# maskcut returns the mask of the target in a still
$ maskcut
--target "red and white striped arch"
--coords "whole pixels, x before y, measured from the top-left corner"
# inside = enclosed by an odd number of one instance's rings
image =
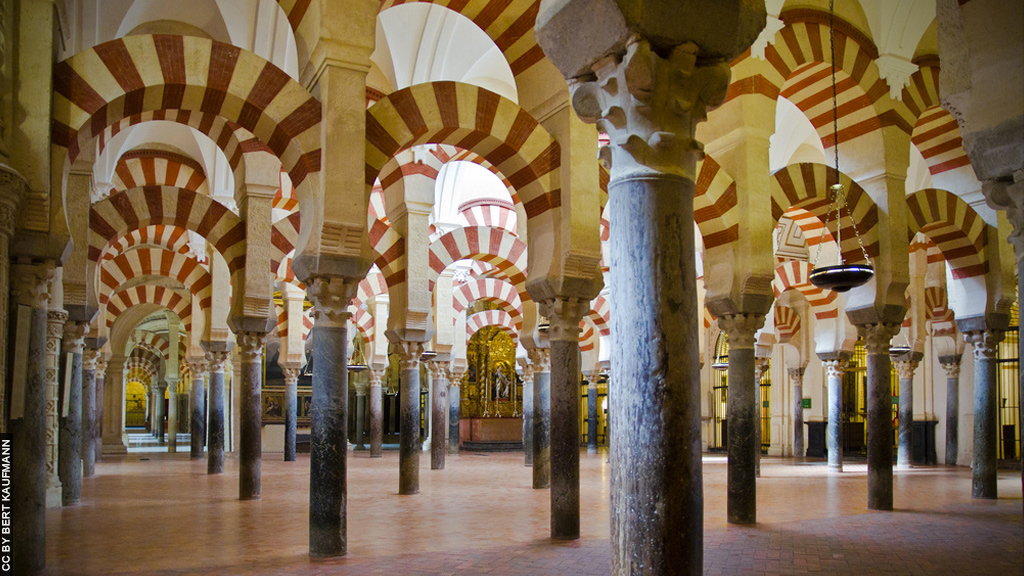
[[[926,321],[941,322],[953,322],[955,317],[954,313],[948,306],[948,300],[946,291],[943,287],[937,286],[925,287],[925,313]]]
[[[289,335],[288,322],[288,316],[285,308],[277,306],[277,323],[276,330],[280,338],[285,338]],[[314,325],[313,314],[313,309],[309,308],[302,313],[301,318],[301,336],[303,342],[307,339]]]
[[[473,336],[479,330],[487,326],[496,326],[511,337],[514,343],[518,341],[518,331],[512,316],[503,310],[485,310],[468,316],[466,322],[466,336],[467,340]]]
[[[207,309],[212,302],[212,277],[208,271],[193,258],[160,248],[141,248],[130,251],[102,264],[100,271],[99,301],[101,305],[105,304],[111,294],[132,279],[147,276],[161,276],[181,282],[199,303],[203,309]]]
[[[970,161],[962,145],[962,140],[958,124],[951,114],[940,106],[936,105],[926,110],[918,119],[914,127],[911,140],[921,153],[927,164],[930,174],[934,176],[954,170],[970,166]]]
[[[511,101],[480,87],[456,82],[433,82],[411,86],[390,94],[367,110],[366,183],[368,193],[387,162],[400,151],[418,144],[434,143],[449,144],[476,152],[499,170],[519,194],[528,218],[533,218],[561,205],[559,183],[560,147],[551,135],[525,111]]]
[[[145,185],[161,185],[172,186],[206,194],[209,194],[209,188],[204,170],[198,162],[187,156],[168,151],[143,149],[129,151],[121,156],[115,168],[113,183],[116,190],[121,191]]]
[[[299,209],[298,199],[294,189],[289,178],[287,176],[287,174],[282,168],[279,188],[276,192],[272,205],[272,209],[282,210],[288,212],[293,212]]]
[[[118,316],[133,306],[143,304],[151,304],[165,308],[175,313],[181,320],[186,332],[192,333],[192,303],[188,292],[151,284],[145,284],[120,290],[111,295],[106,305],[106,326],[109,331]]]
[[[372,265],[365,278],[359,282],[357,290],[356,301],[363,303],[368,302],[370,299],[379,295],[388,295],[388,286],[383,274],[376,265]]]
[[[907,196],[908,217],[908,238],[912,239],[919,231],[933,241],[949,264],[953,278],[967,278],[984,275],[989,269],[986,252],[988,237],[988,224],[962,199],[947,191],[932,188],[919,191]]]
[[[705,249],[709,249],[735,242],[738,238],[738,217],[735,209],[737,200],[735,182],[711,156],[706,156],[698,168],[698,176],[695,184],[694,217],[703,237]]]
[[[836,181],[834,168],[815,163],[800,163],[787,166],[772,174],[771,188],[772,215],[776,223],[793,206],[814,215],[821,223],[826,219],[829,209],[828,186]],[[869,258],[875,258],[879,255],[878,233],[878,208],[865,191],[845,174],[839,173],[839,181],[844,187],[849,210],[842,213],[842,255],[847,261],[856,262],[864,260],[851,220],[851,215]],[[838,222],[833,218],[829,223],[830,239],[835,237]],[[820,234],[820,226],[815,229],[803,229],[805,237]]]
[[[580,321],[581,332],[579,340],[580,350],[582,352],[592,351],[596,349],[600,339],[596,329],[592,321],[589,317],[584,317],[584,319]]]
[[[155,246],[164,248],[180,254],[188,254],[190,251],[188,231],[184,228],[164,225],[151,225],[142,228],[138,228],[116,236],[107,246],[101,257],[101,261],[111,260],[137,246]]]
[[[459,212],[470,226],[478,227],[482,226],[500,228],[517,235],[517,216],[513,204],[493,198],[482,198],[463,203],[459,208]]]
[[[371,344],[374,340],[374,329],[375,321],[373,316],[367,311],[360,308],[349,307],[352,312],[352,321],[363,337],[366,344]]]
[[[527,246],[518,238],[505,230],[481,227],[467,227],[450,231],[431,242],[429,250],[430,266],[432,273],[428,287],[433,290],[436,279],[448,266],[459,260],[470,259],[482,261],[493,265],[501,271],[516,289],[522,300],[530,299],[525,289],[527,261]]]
[[[517,333],[522,330],[523,318],[522,301],[515,287],[511,284],[502,280],[490,278],[471,280],[453,289],[453,307],[456,314],[460,313],[477,300],[483,300],[497,304],[512,317]]]
[[[137,382],[148,388],[152,385],[152,379],[155,373],[152,367],[138,359],[130,359],[125,363],[126,373],[126,383],[133,382]]]
[[[286,279],[290,273],[293,278],[294,274],[289,272],[290,266],[281,266],[286,263],[286,258],[293,254],[297,243],[301,224],[301,213],[296,211],[272,224],[271,229],[271,271],[276,274],[278,279]]]
[[[774,314],[774,323],[779,343],[785,344],[791,341],[793,336],[801,329],[801,320],[799,314],[792,308],[776,304]]]
[[[807,262],[795,260],[789,260],[776,268],[772,285],[776,298],[788,289],[794,289],[800,292],[808,300],[816,319],[821,320],[837,318],[838,314],[837,296],[835,292],[819,288],[810,283],[809,276],[811,265]]]
[[[603,296],[600,295],[591,302],[591,309],[585,317],[591,321],[600,336],[610,336],[610,302]]]
[[[397,286],[406,280],[406,254],[404,238],[390,225],[381,220],[375,220],[369,230],[369,241],[375,257],[374,263],[382,273],[389,286]]]

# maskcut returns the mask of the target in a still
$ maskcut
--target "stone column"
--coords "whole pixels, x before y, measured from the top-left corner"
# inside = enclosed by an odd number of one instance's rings
[[[155,421],[154,426],[158,443],[162,446],[165,442],[164,429],[163,422],[165,414],[165,408],[164,403],[167,392],[167,382],[159,382],[156,387],[156,404]]]
[[[158,386],[155,381],[150,383],[148,394],[148,404],[150,434],[154,439],[158,439],[158,428],[157,424],[158,416]],[[154,378],[158,377],[156,374]]]
[[[368,384],[356,383],[354,386],[356,395],[355,434],[354,444],[356,450],[366,450],[364,438],[364,429],[366,424],[365,420],[368,388]]]
[[[755,415],[755,477],[760,477],[760,464],[762,452],[763,438],[763,403],[761,391],[761,381],[765,372],[769,367],[770,359],[765,357],[755,357],[754,383]]]
[[[822,358],[822,364],[825,369],[827,381],[828,405],[826,436],[826,446],[828,462],[828,471],[837,473],[843,471],[843,447],[844,443],[842,415],[843,405],[843,374],[848,366],[848,361],[841,357],[835,357],[828,359]]]
[[[168,376],[166,379],[167,401],[166,411],[167,413],[167,427],[166,431],[167,437],[168,453],[177,453],[177,400],[178,376]]]
[[[598,423],[599,416],[598,389],[598,381],[601,375],[596,371],[592,372],[588,381],[588,454],[598,454],[598,432],[599,428]]]
[[[578,539],[580,518],[579,500],[580,410],[580,389],[581,379],[579,341],[581,319],[590,309],[590,301],[573,298],[549,300],[540,304],[541,314],[550,320],[549,334],[551,361],[550,392],[550,462],[551,536],[556,539]]]
[[[997,499],[998,418],[997,407],[998,390],[996,377],[998,368],[995,361],[999,343],[1005,338],[1002,330],[984,329],[964,332],[965,341],[973,345],[974,357],[974,437],[972,467],[973,476],[972,485],[972,497],[980,499]]]
[[[262,362],[267,336],[266,332],[250,331],[237,332],[237,347],[241,363],[240,404],[239,485],[239,500],[257,500],[261,498],[262,413],[261,399],[263,376]]]
[[[102,420],[102,452],[109,454],[127,454],[127,438],[124,425],[125,421],[125,393],[124,368],[128,358],[119,354],[114,354],[108,360],[104,376],[102,400],[103,409]]]
[[[945,451],[945,465],[956,465],[958,458],[958,437],[959,389],[960,364],[961,358],[959,354],[945,355],[939,357],[940,363],[947,376],[947,383]]]
[[[224,365],[230,354],[233,343],[227,342],[204,342],[203,344],[207,351],[207,357],[210,373],[209,379],[208,454],[208,474],[217,474],[222,473],[224,468],[225,436],[225,428]]]
[[[457,369],[453,367],[451,370],[450,389],[448,394],[449,400],[449,410],[448,421],[449,425],[448,438],[448,448],[449,454],[459,454],[460,446],[460,417],[461,383],[466,370],[462,368]]]
[[[449,362],[434,361],[429,363],[431,372],[432,402],[432,415],[431,470],[443,470],[445,466],[445,458],[448,447],[446,440],[446,435],[448,431],[448,423],[447,419],[449,407],[447,395],[449,386]]]
[[[61,507],[63,489],[58,472],[59,446],[58,398],[61,387],[59,385],[60,361],[60,351],[64,328],[68,315],[67,311],[51,308],[55,305],[51,293],[50,302],[51,307],[47,313],[46,372],[46,457],[46,507]]]
[[[522,439],[525,459],[524,460],[526,466],[532,468],[533,464],[533,423],[534,401],[534,371],[532,365],[527,358],[522,364],[523,392],[523,428]]]
[[[383,415],[382,404],[383,398],[382,381],[385,374],[385,369],[379,369],[375,370],[371,369],[369,373],[369,378],[370,382],[369,386],[370,442],[370,458],[382,458],[383,425]]]
[[[84,349],[82,367],[82,421],[81,428],[82,432],[81,443],[82,477],[91,477],[95,472],[97,428],[96,407],[96,400],[97,364],[101,354],[99,348],[89,347]]]
[[[549,349],[543,348],[536,348],[529,351],[530,359],[534,367],[533,410],[533,489],[549,488],[550,484],[550,378],[551,358]]]
[[[803,410],[802,397],[802,378],[806,367],[799,367],[797,368],[790,368],[788,371],[793,387],[793,420],[794,431],[793,456],[799,458],[805,457],[804,438]]]
[[[297,384],[301,369],[297,363],[286,363],[281,365],[285,382],[284,413],[285,425],[284,438],[284,461],[296,461],[296,438],[298,405],[297,396]]]
[[[737,524],[756,524],[756,460],[758,452],[756,426],[757,383],[755,379],[755,359],[754,340],[756,332],[764,325],[765,315],[751,314],[739,314],[720,317],[718,321],[722,331],[728,333],[729,341],[728,384],[727,397],[728,442],[727,503],[727,522]]]
[[[913,384],[914,374],[923,355],[922,353],[913,351],[895,361],[895,365],[899,379],[898,439],[897,448],[897,468],[911,468],[913,457]]]
[[[13,574],[34,574],[42,571],[45,566],[45,513],[47,490],[47,428],[46,424],[47,348],[47,281],[55,274],[52,265],[17,265],[12,267],[12,296],[17,306],[10,312],[18,319],[16,343],[24,353],[25,371],[24,382],[18,382],[18,364],[13,364],[12,371],[15,377],[10,398],[10,421],[8,429],[13,437],[11,449],[11,517],[18,521],[11,537],[13,552]]]
[[[349,340],[347,326],[351,315],[348,308],[358,283],[339,278],[313,277],[306,281],[308,294],[315,307],[315,321],[313,331],[313,391],[311,421],[311,436],[309,554],[315,558],[339,556],[347,553],[347,452],[348,350]]]
[[[889,352],[892,338],[900,329],[900,324],[876,323],[857,326],[859,334],[864,340],[867,353],[867,452],[868,474],[868,508],[875,510],[893,510],[893,447],[891,367]]]
[[[206,375],[209,368],[205,357],[193,357],[188,360],[192,379],[190,393],[190,460],[201,460],[204,456],[204,452],[206,429]]]
[[[420,414],[420,381],[419,364],[423,349],[422,343],[403,341],[396,343],[396,349],[400,359],[400,446],[399,464],[400,468],[399,494],[404,495],[418,494],[419,490]]]
[[[95,462],[101,462],[104,440],[104,390],[108,361],[102,351],[96,365],[95,400],[94,441],[94,454]]]
[[[0,168],[0,318],[8,319],[8,325],[13,324],[13,312],[9,310],[9,303],[12,296],[10,270],[10,241],[16,227],[21,196],[25,187],[24,180],[6,167]],[[0,383],[7,383],[9,370],[8,363],[8,330],[0,329],[0,367]],[[8,399],[6,393],[0,391],[0,433],[8,433]]]
[[[82,462],[82,381],[83,357],[85,335],[88,331],[88,323],[72,321],[64,324],[63,351],[71,356],[71,374],[65,378],[67,388],[62,395],[59,423],[59,462],[58,471],[62,489],[62,506],[76,505],[80,499],[83,469]]]

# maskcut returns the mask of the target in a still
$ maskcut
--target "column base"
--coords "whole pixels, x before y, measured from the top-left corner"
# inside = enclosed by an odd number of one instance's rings
[[[126,455],[128,452],[127,447],[123,445],[113,444],[102,444],[102,455]]]
[[[62,505],[62,488],[60,484],[48,487],[46,491],[46,508],[60,508]]]

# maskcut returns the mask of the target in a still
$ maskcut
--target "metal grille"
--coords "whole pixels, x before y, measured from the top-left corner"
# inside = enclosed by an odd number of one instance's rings
[[[1004,340],[999,344],[997,356],[997,378],[998,396],[997,405],[999,433],[998,456],[999,460],[1017,460],[1021,458],[1020,433],[1020,387],[1019,354],[1019,315],[1016,303],[1011,312],[1011,327],[1007,330]]]
[[[709,450],[727,450],[727,389],[728,381],[727,370],[713,367],[712,373],[713,408],[714,420],[712,436],[709,440]],[[719,335],[715,350],[714,364],[721,366],[728,363],[728,337],[724,332]]]
[[[760,390],[761,412],[761,450],[762,454],[767,454],[771,444],[771,412],[770,405],[771,385],[770,362],[765,368],[759,383]]]

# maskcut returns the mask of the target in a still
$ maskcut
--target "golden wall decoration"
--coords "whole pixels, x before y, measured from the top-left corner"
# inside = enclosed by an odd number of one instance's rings
[[[479,417],[521,417],[522,399],[522,383],[515,371],[516,347],[510,336],[496,326],[486,326],[473,335],[467,345],[467,359],[468,369],[461,387],[460,410],[462,417],[468,418]]]

